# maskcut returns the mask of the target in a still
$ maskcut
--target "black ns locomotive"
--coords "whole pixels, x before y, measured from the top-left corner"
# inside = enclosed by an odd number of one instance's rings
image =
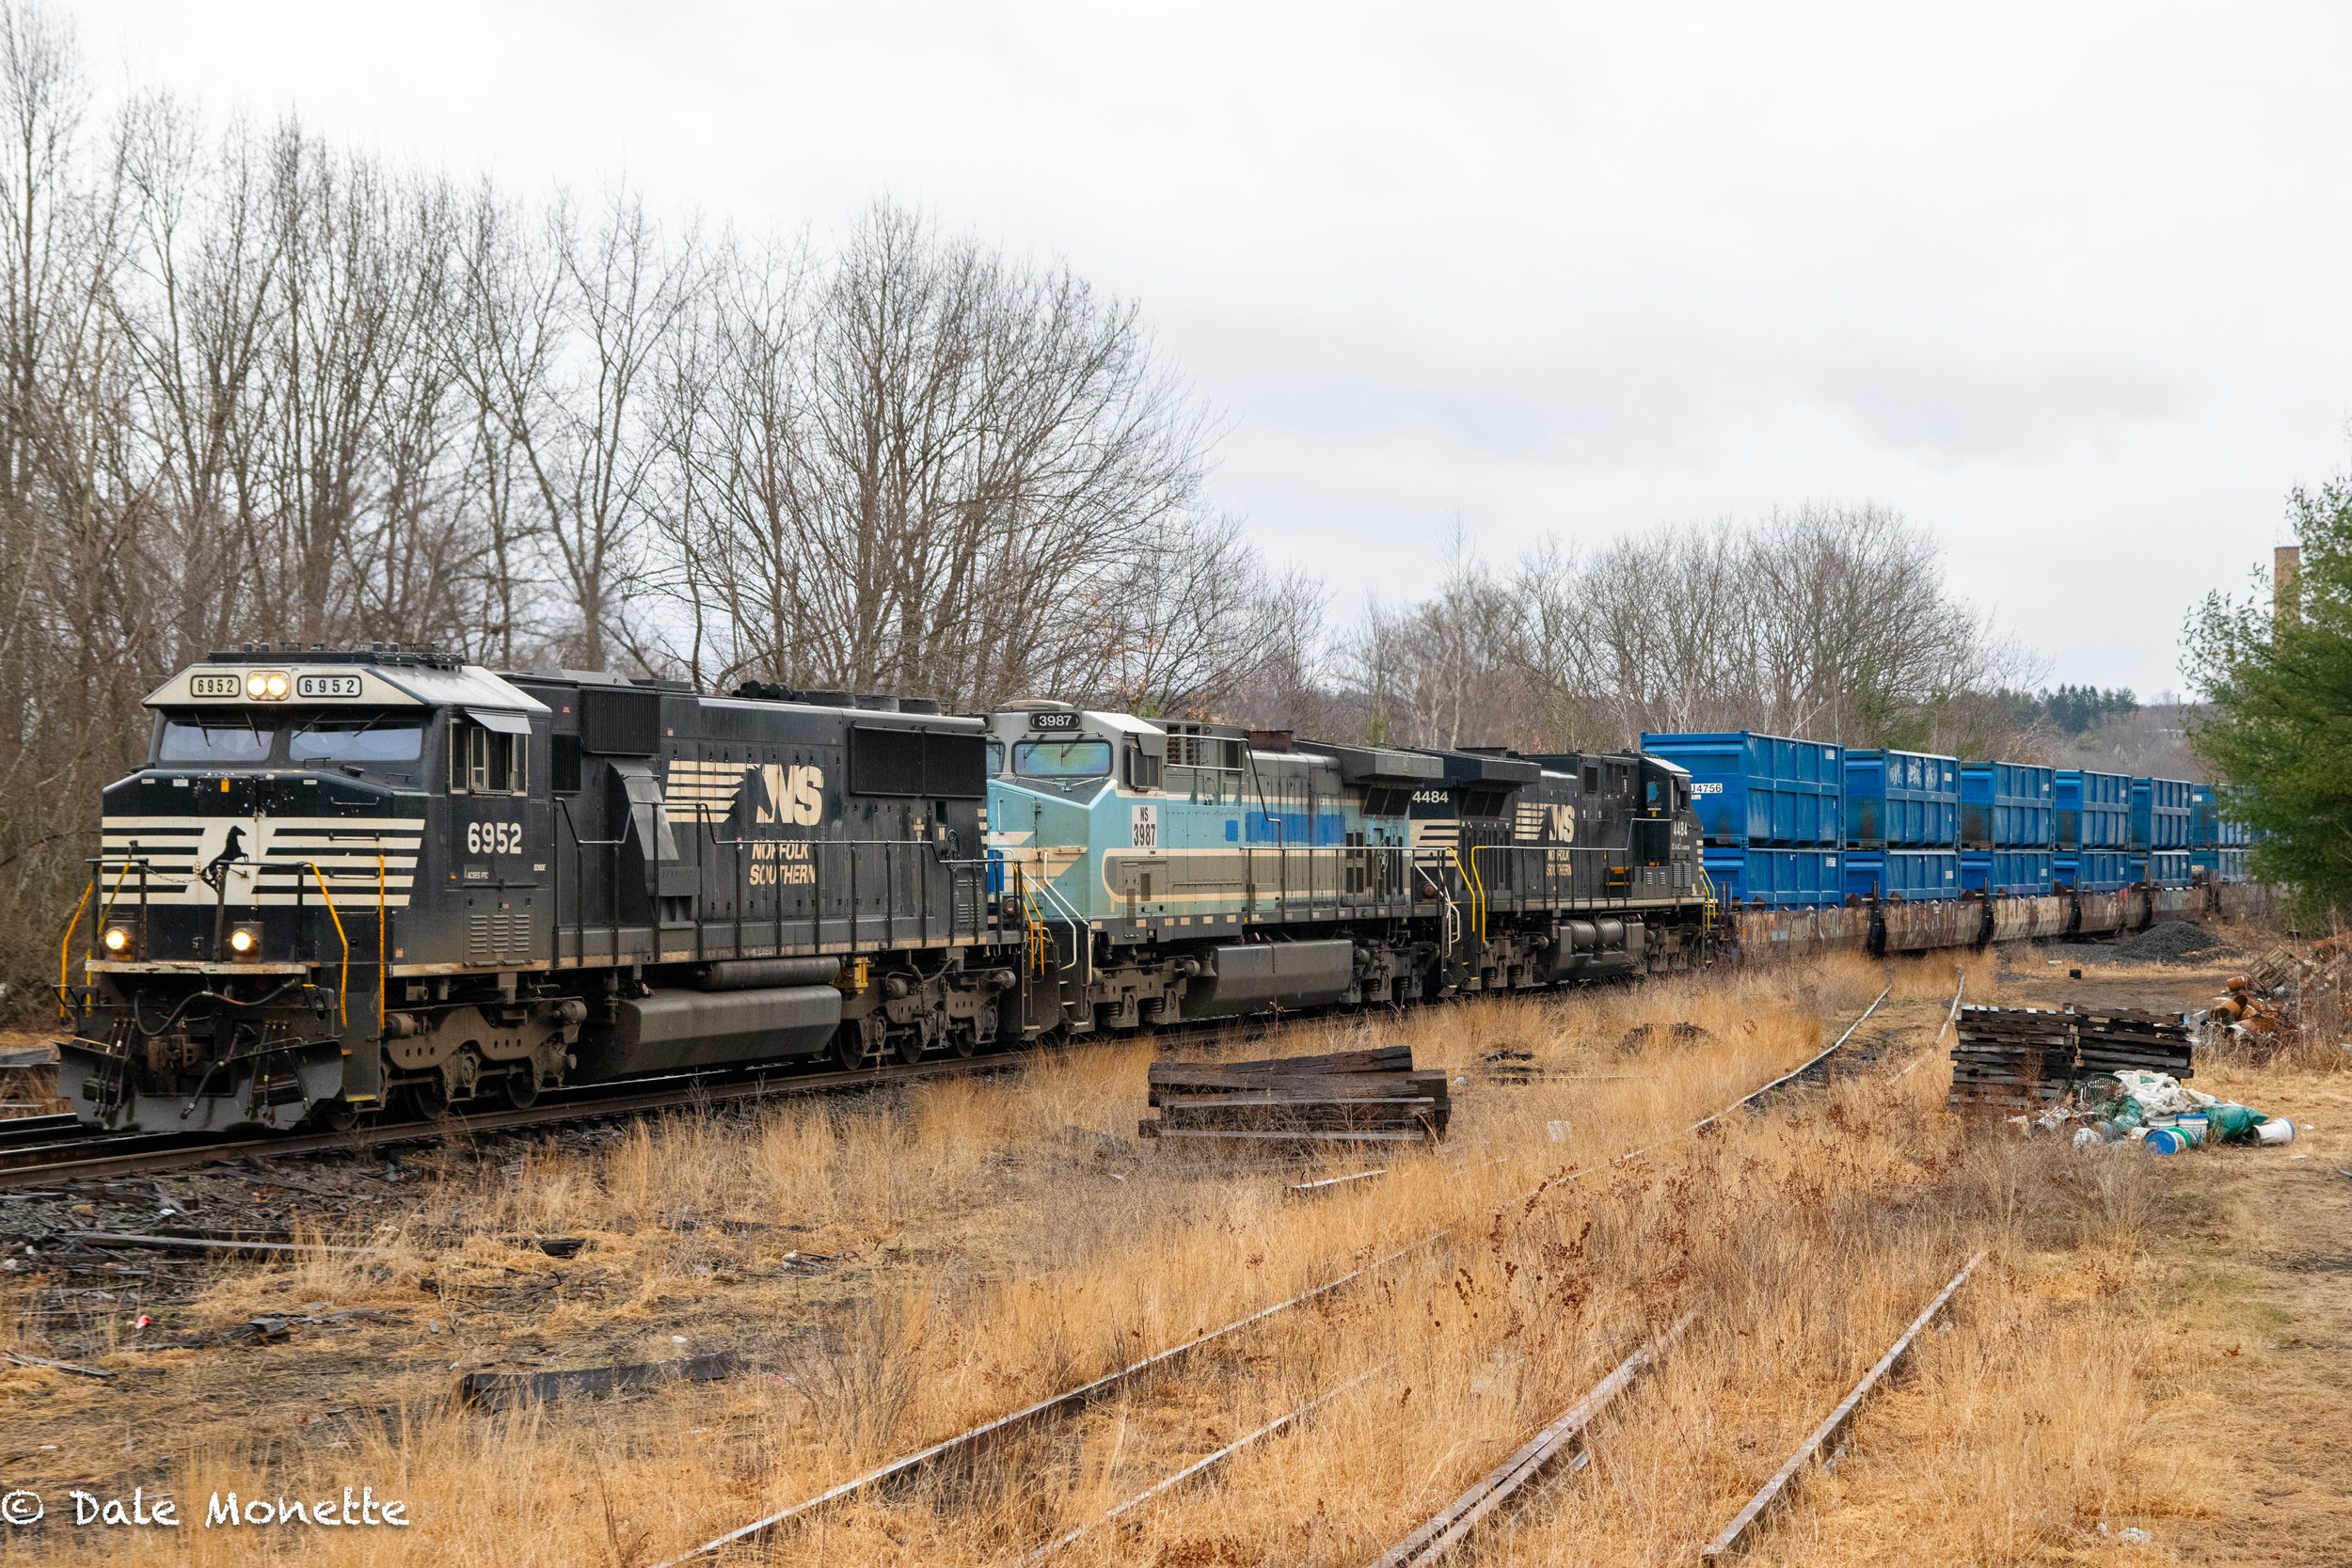
[[[401,1100],[424,1112],[485,1095],[526,1105],[551,1084],[833,1053],[846,1064],[977,1048],[995,1038],[1010,971],[992,960],[980,816],[986,786],[983,725],[920,704],[818,693],[794,702],[699,698],[684,689],[596,675],[501,676],[448,656],[399,650],[275,652],[264,646],[208,657],[156,690],[151,763],[104,791],[102,856],[68,945],[90,956],[60,977],[74,1033],[61,1044],[60,1088],[87,1121],[153,1130],[337,1125]]]

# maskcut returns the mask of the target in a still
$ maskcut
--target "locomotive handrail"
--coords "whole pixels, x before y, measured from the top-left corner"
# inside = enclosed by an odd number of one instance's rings
[[[323,902],[328,912],[342,946],[342,957],[339,982],[338,1009],[339,1024],[347,1027],[347,1003],[349,955],[349,942],[317,863],[313,860],[306,863],[319,887]]]
[[[376,886],[377,941],[376,1008],[378,1036],[382,1036],[386,1027],[389,981],[389,971],[387,966],[388,919],[386,896],[386,862],[383,850],[379,846]]]
[[[72,942],[82,914],[95,895],[98,878],[95,870],[75,909],[60,942],[60,977],[57,989],[61,1022],[70,1021],[72,1016],[68,999],[71,993],[70,957]]]
[[[554,803],[561,809],[564,824],[573,840],[576,880],[581,885],[575,899],[584,895],[585,887],[583,848],[588,847],[608,847],[613,850],[612,871],[608,883],[610,961],[617,968],[619,960],[619,849],[624,838],[590,840],[580,837],[567,800],[558,797]],[[550,964],[560,964],[560,931],[562,921],[560,857],[550,863],[558,867],[554,911],[556,939],[551,948]],[[575,919],[575,968],[585,967],[585,912],[582,909]]]
[[[1472,846],[1468,863],[1464,862],[1458,850],[1449,851],[1457,869],[1461,869],[1471,893],[1471,928],[1482,942],[1486,937],[1486,902],[1485,887],[1476,873],[1476,858],[1480,849],[1497,847],[1493,846]]]

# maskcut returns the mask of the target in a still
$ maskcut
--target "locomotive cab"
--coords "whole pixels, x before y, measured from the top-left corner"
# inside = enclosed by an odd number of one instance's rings
[[[155,718],[147,763],[104,791],[101,844],[84,910],[66,940],[87,953],[78,977],[69,958],[59,992],[77,1027],[61,1047],[60,1086],[86,1117],[108,1124],[206,1129],[339,1119],[381,1104],[397,1075],[373,1045],[396,1028],[405,990],[392,979],[411,942],[436,947],[453,895],[469,887],[509,897],[545,869],[546,791],[532,795],[534,726],[544,732],[546,706],[501,678],[448,656],[379,648],[361,653],[247,647],[186,669],[146,699]]]

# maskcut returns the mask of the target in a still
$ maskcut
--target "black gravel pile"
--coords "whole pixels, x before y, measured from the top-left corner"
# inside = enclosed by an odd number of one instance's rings
[[[2215,958],[2235,954],[2238,950],[2201,927],[2188,922],[2162,922],[2116,942],[2107,954],[2112,961],[2126,963],[2169,963]]]

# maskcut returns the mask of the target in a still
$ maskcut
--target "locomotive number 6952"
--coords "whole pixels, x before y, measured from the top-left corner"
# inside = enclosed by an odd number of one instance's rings
[[[468,825],[467,839],[469,852],[480,854],[498,854],[519,853],[523,847],[521,825],[516,822],[474,822]]]

